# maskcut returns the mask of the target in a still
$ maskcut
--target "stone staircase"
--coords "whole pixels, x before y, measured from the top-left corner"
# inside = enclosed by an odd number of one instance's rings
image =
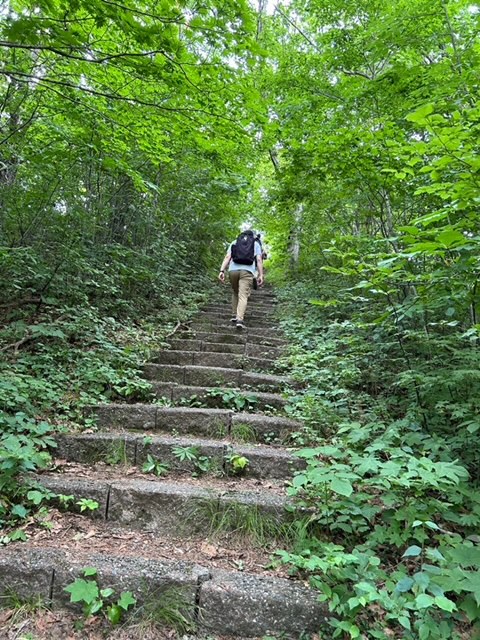
[[[144,376],[152,382],[155,400],[147,404],[113,404],[91,407],[89,413],[97,418],[98,432],[58,435],[57,471],[41,474],[41,485],[58,494],[96,501],[99,506],[88,519],[75,514],[59,517],[56,536],[47,533],[34,542],[8,546],[0,555],[0,596],[10,587],[20,596],[40,595],[55,606],[70,606],[63,588],[79,576],[84,566],[96,566],[101,585],[134,592],[139,603],[161,601],[166,594],[181,592],[181,612],[200,633],[247,637],[283,634],[284,638],[319,632],[327,613],[308,586],[269,567],[269,554],[289,531],[293,508],[285,494],[285,482],[302,463],[282,445],[300,425],[282,414],[285,400],[281,392],[294,381],[275,373],[275,361],[287,346],[275,320],[275,298],[268,289],[253,293],[245,321],[249,329],[240,332],[229,324],[229,304],[227,296],[204,308],[183,332],[170,338],[170,347],[144,366]],[[160,476],[140,472],[146,463]],[[240,460],[247,465],[239,474],[234,464]]]

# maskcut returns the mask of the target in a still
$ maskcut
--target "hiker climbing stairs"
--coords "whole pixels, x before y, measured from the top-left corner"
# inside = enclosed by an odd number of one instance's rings
[[[283,633],[292,636],[318,631],[326,616],[313,590],[268,568],[268,557],[283,529],[287,530],[292,518],[292,507],[284,486],[303,462],[282,445],[301,425],[284,415],[284,390],[295,382],[277,372],[275,362],[287,347],[275,317],[276,298],[269,290],[256,291],[245,322],[248,328],[241,332],[229,323],[228,300],[220,297],[169,338],[169,348],[158,353],[144,367],[144,375],[152,384],[151,403],[92,405],[87,414],[96,420],[96,431],[59,434],[55,469],[38,476],[42,485],[56,494],[71,496],[70,505],[98,504],[89,518],[72,513],[71,534],[46,535],[23,545],[13,545],[0,556],[0,582],[24,593],[39,593],[56,606],[68,606],[67,594],[62,590],[87,566],[96,567],[102,584],[132,590],[139,602],[153,598],[159,600],[171,589],[182,589],[182,612],[200,632],[246,637]],[[265,551],[248,538],[256,531],[266,545]]]

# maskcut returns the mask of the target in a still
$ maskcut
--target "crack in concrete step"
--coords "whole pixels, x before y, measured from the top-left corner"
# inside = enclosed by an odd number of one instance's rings
[[[289,378],[271,374],[250,372],[240,369],[186,365],[145,364],[143,368],[143,374],[149,380],[159,382],[174,382],[194,386],[217,387],[225,385],[234,385],[238,387],[246,385],[262,391],[283,391],[287,386],[297,387],[298,383]]]
[[[184,339],[192,339],[209,342],[222,342],[228,344],[243,344],[247,343],[252,345],[275,346],[282,347],[288,344],[286,339],[278,337],[269,337],[256,334],[247,330],[242,333],[229,331],[230,332],[219,332],[213,333],[206,331],[185,331],[179,332],[178,337]]]
[[[117,524],[170,536],[180,536],[186,539],[194,535],[210,535],[219,525],[225,533],[242,531],[253,519],[265,531],[270,531],[273,536],[292,519],[292,503],[283,495],[278,495],[269,490],[247,490],[233,489],[227,484],[223,489],[217,481],[216,486],[204,488],[180,481],[170,482],[158,479],[149,480],[124,478],[120,480],[90,476],[86,479],[64,474],[43,473],[36,478],[45,488],[58,494],[73,495],[76,501],[85,498],[99,502],[99,509],[87,515]]]
[[[240,332],[235,325],[228,323],[224,323],[214,324],[193,319],[189,326],[192,331],[209,333],[212,335],[219,333],[232,333],[237,335],[240,333],[245,333],[250,341],[259,341],[252,336],[256,336],[266,338],[279,338],[282,334],[276,325],[272,325],[272,327],[267,328],[263,326],[250,326],[246,325],[242,331]]]
[[[220,325],[230,325],[231,316],[215,313],[199,313],[191,320],[195,320],[201,323],[210,324],[213,326]],[[246,325],[251,328],[255,328],[258,327],[268,329],[274,329],[278,330],[278,321],[272,318],[253,316],[245,316],[244,320]]]
[[[282,441],[291,433],[301,428],[301,423],[284,417],[250,413],[234,413],[228,410],[222,409],[178,407],[160,407],[150,404],[142,404],[128,405],[111,403],[107,405],[100,405],[88,407],[86,411],[88,415],[97,417],[100,429],[127,429],[149,431],[164,431],[172,434],[178,434],[222,438],[226,436],[230,436],[238,439],[242,436],[251,442]]]
[[[231,452],[248,458],[249,463],[242,477],[251,478],[261,478],[290,479],[294,471],[304,468],[305,464],[303,460],[282,449],[264,445],[253,446],[217,440],[184,436],[151,436],[146,443],[143,435],[118,432],[119,433],[61,434],[56,437],[57,447],[55,451],[55,458],[86,464],[93,464],[97,462],[106,462],[123,469],[125,465],[140,466],[146,461],[148,455],[168,465],[172,473],[193,474],[196,470],[195,462],[188,459],[181,460],[174,452],[174,448],[195,448],[198,456],[208,457],[212,470],[229,472],[225,457]]]
[[[198,564],[179,561],[153,560],[147,557],[130,557],[113,552],[109,555],[89,551],[73,554],[65,550],[42,548],[28,549],[15,547],[3,550],[0,560],[0,596],[7,596],[10,590],[27,600],[37,596],[57,608],[71,609],[80,612],[80,605],[70,603],[65,587],[81,576],[85,566],[96,567],[100,589],[110,587],[117,593],[132,591],[139,606],[156,605],[160,608],[173,599],[171,594],[176,594],[176,605],[187,620],[197,623],[199,632],[246,637],[261,637],[265,635],[296,637],[321,631],[329,615],[327,607],[318,602],[318,594],[300,583],[282,578],[208,568]]]
[[[244,399],[251,404],[252,409],[258,410],[262,410],[266,408],[281,411],[288,402],[281,394],[262,392],[231,387],[209,387],[184,385],[172,382],[152,382],[153,392],[157,398],[165,398],[173,402],[177,402],[194,397],[195,401],[200,401],[208,406],[212,407],[221,408],[225,406],[222,395],[226,394],[228,396],[235,393],[235,398]]]
[[[215,353],[245,355],[248,357],[270,358],[274,360],[282,356],[285,350],[280,347],[247,343],[233,344],[212,342],[190,339],[175,339],[169,341],[169,346],[171,350],[186,351],[192,351],[210,353]]]
[[[178,350],[172,349],[162,351],[152,358],[148,364],[168,364],[219,367],[224,368],[241,369],[245,369],[250,367],[260,369],[271,369],[274,365],[276,360],[265,357],[254,357],[250,356],[217,352],[207,353],[209,352],[186,350]]]

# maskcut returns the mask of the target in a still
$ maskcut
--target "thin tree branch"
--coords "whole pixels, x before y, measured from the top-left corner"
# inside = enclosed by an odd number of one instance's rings
[[[316,44],[289,18],[277,5],[276,10],[308,43],[312,46],[317,53],[320,53],[320,51]]]
[[[151,55],[160,54],[165,56],[171,62],[178,64],[174,61],[162,50],[151,50],[144,52],[128,52],[106,55],[100,52],[103,56],[102,58],[90,58],[72,54],[65,50],[59,49],[55,47],[43,45],[28,45],[4,41],[0,41],[0,46],[7,48],[21,49],[39,51],[48,51],[69,59],[75,60],[87,63],[98,64],[102,64],[111,60],[129,57],[147,57]],[[79,48],[68,47],[72,50],[78,50]]]
[[[117,2],[114,2],[110,0],[100,0],[105,4],[119,8],[132,13],[146,17],[149,17],[165,24],[174,24],[185,25],[184,17],[180,12],[176,18],[163,18],[155,14],[138,10],[133,7],[130,7]],[[184,20],[180,20],[181,17]]]
[[[190,113],[201,113],[214,118],[237,124],[234,119],[202,109],[183,107],[169,107],[150,101],[143,100],[132,97],[128,97],[96,90],[63,81],[46,78],[41,78],[22,72],[6,69],[8,70],[0,70],[0,74],[13,78],[19,81],[23,78],[27,78],[40,84],[54,85],[67,87],[88,94],[106,98],[115,101],[121,101],[136,104],[142,106],[146,106],[171,113],[179,113],[183,114]]]
[[[18,133],[23,129],[27,127],[32,121],[38,110],[39,106],[37,104],[34,110],[27,120],[26,120],[19,126],[15,129],[10,132],[7,136],[0,141],[0,145],[4,144],[5,143],[13,136]]]

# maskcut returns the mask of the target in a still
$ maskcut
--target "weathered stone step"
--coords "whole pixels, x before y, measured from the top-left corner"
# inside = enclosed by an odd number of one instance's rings
[[[277,296],[271,290],[267,290],[263,287],[256,290],[252,290],[250,300],[253,304],[260,304],[264,303],[271,304],[277,304],[278,300]],[[228,279],[224,290],[217,295],[213,297],[211,302],[220,303],[226,302],[227,304],[231,299],[231,288]]]
[[[246,344],[281,347],[289,344],[285,338],[260,335],[253,330],[247,330],[242,332],[234,331],[218,331],[213,332],[205,331],[195,331],[191,330],[178,333],[179,339],[191,339],[209,342],[217,342],[227,344]]]
[[[143,368],[143,372],[146,378],[153,381],[166,382],[173,382],[193,386],[218,387],[226,385],[242,386],[246,385],[260,391],[283,391],[286,386],[297,386],[293,380],[285,377],[263,373],[251,373],[241,369],[185,365],[146,364]]]
[[[249,300],[249,304],[247,308],[247,313],[252,313],[258,310],[263,311],[274,311],[278,309],[278,302],[259,298],[252,295]],[[218,310],[216,309],[231,311],[231,296],[227,301],[227,298],[221,299],[213,299],[203,306],[201,310],[206,310],[211,309]]]
[[[271,302],[275,303],[277,301],[277,297],[271,288],[264,286],[256,290],[252,290],[251,295],[251,299],[257,302]],[[218,292],[217,291],[217,295],[213,296],[212,300],[216,301],[220,301],[229,300],[231,296],[231,288],[228,279],[226,283],[224,289]]]
[[[194,351],[212,353],[228,353],[240,355],[244,355],[254,357],[268,357],[275,359],[281,356],[284,352],[283,348],[271,346],[252,343],[231,344],[225,343],[213,342],[191,339],[174,339],[169,341],[170,348],[174,350],[187,351]]]
[[[294,471],[303,468],[303,461],[284,449],[261,445],[250,446],[228,442],[201,438],[162,436],[152,436],[147,439],[141,435],[121,433],[61,434],[56,436],[57,446],[55,458],[86,464],[102,462],[112,465],[137,466],[141,467],[149,455],[169,467],[169,474],[191,474],[197,472],[196,462],[201,457],[207,474],[220,474],[234,476],[234,471],[229,461],[229,455],[245,456],[250,461],[240,477],[286,479],[291,478]],[[188,450],[194,458],[181,458],[181,450]]]
[[[225,309],[221,310],[211,311],[199,311],[195,317],[214,322],[228,322],[231,320],[232,316],[231,312]],[[262,324],[269,325],[275,323],[276,319],[272,313],[260,312],[262,311],[254,312],[255,311],[249,312],[247,311],[244,317],[245,321],[250,323],[255,322]]]
[[[222,330],[239,332],[237,327],[227,319],[217,317],[212,319],[201,315],[196,315],[192,320],[190,326],[194,329],[207,330],[215,331]],[[260,319],[250,319],[249,321],[245,320],[245,330],[249,330],[261,335],[269,335],[278,336],[280,332],[278,323],[274,321],[268,321]]]
[[[249,304],[245,313],[245,318],[265,317],[271,319],[275,317],[278,312],[278,306],[275,305],[254,303],[255,304]],[[231,304],[229,301],[228,303],[214,304],[199,310],[199,313],[218,314],[227,317],[231,317]]]
[[[247,308],[245,318],[258,317],[272,319],[275,315],[277,307],[273,306],[259,305],[253,305]],[[210,305],[200,309],[200,313],[217,314],[227,317],[231,317],[231,310],[230,305]]]
[[[201,487],[188,482],[171,482],[161,479],[139,479],[123,478],[115,479],[95,476],[90,472],[88,478],[78,478],[78,472],[74,475],[66,474],[43,473],[37,477],[42,486],[57,494],[74,496],[74,502],[83,498],[97,501],[100,507],[90,515],[123,526],[157,532],[162,535],[189,537],[200,534],[209,535],[214,523],[224,519],[225,533],[236,530],[241,522],[248,514],[259,519],[259,526],[269,527],[273,536],[276,528],[288,523],[293,516],[287,506],[293,506],[286,496],[261,488],[253,490],[232,489],[229,484],[217,482],[215,486]]]
[[[230,407],[235,406],[232,398],[232,394],[241,401],[248,402],[249,406],[258,410],[273,409],[281,411],[288,401],[280,394],[253,391],[247,391],[235,388],[223,387],[214,388],[214,387],[191,386],[174,383],[164,382],[159,383],[152,383],[154,395],[158,398],[165,398],[173,402],[178,402],[183,399],[191,399],[200,401],[204,404],[211,407]],[[227,406],[226,401],[221,398],[225,394],[231,397]]]
[[[232,354],[217,352],[199,352],[187,350],[167,350],[159,353],[151,360],[152,363],[159,364],[166,364],[187,365],[217,367],[236,369],[269,369],[274,367],[275,360],[270,358],[253,357],[249,357],[245,355]]]
[[[159,609],[171,600],[171,594],[181,594],[180,613],[195,626],[200,634],[216,634],[243,637],[260,637],[273,634],[280,637],[304,637],[308,633],[318,633],[329,615],[325,606],[318,603],[318,594],[300,583],[282,578],[214,569],[194,563],[122,555],[113,547],[111,554],[91,552],[91,541],[76,542],[74,553],[60,549],[17,547],[4,548],[0,557],[0,597],[6,598],[13,593],[25,601],[39,599],[54,609],[75,608],[80,613],[81,605],[72,605],[64,588],[81,576],[85,567],[96,567],[100,589],[111,588],[118,594],[125,590],[133,591],[138,606],[157,604]]]
[[[99,427],[103,429],[118,429],[152,431],[160,431],[169,433],[219,438],[227,437],[248,442],[271,442],[284,440],[291,433],[298,430],[301,426],[299,422],[278,416],[267,416],[262,414],[236,413],[226,409],[214,409],[179,407],[162,407],[150,404],[141,404],[129,405],[113,403],[89,407],[88,414],[97,417]]]

